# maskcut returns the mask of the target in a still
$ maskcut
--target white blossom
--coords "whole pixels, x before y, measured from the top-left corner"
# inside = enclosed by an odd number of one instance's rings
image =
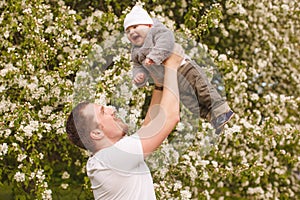
[[[39,169],[36,174],[37,179],[41,182],[45,179],[45,175],[43,174],[44,172],[44,170],[41,170]]]
[[[183,124],[185,123],[179,122],[176,127],[177,130],[180,131],[184,130],[185,125]]]
[[[247,194],[253,195],[254,194],[263,194],[264,192],[264,190],[260,187],[254,187],[256,188],[249,187],[247,191]]]
[[[24,182],[25,180],[25,174],[21,172],[16,172],[15,176],[14,174],[14,179],[18,182]]]
[[[280,174],[278,175],[282,175],[286,173],[286,170],[284,169],[279,168],[275,168],[275,173]]]
[[[12,129],[6,129],[5,132],[4,137],[6,138],[10,136],[12,131],[10,130]]]
[[[2,143],[4,144],[0,144],[0,156],[5,155],[6,155],[8,151],[8,147],[7,143]]]
[[[191,192],[187,190],[182,190],[180,191],[181,199],[183,200],[187,200],[191,198],[192,196]]]
[[[176,191],[177,191],[182,188],[182,184],[181,181],[176,181],[174,184],[173,190]]]
[[[227,56],[225,54],[221,54],[218,56],[218,60],[221,61],[226,61],[227,60]]]
[[[66,171],[62,174],[62,179],[69,179],[70,178],[70,174]]]
[[[63,189],[67,189],[69,186],[70,185],[66,183],[62,183],[61,186]]]
[[[69,10],[68,13],[69,15],[73,15],[77,13],[76,12],[75,10]]]
[[[204,180],[205,181],[209,179],[209,176],[207,171],[203,171],[201,176],[201,180]]]
[[[45,200],[52,200],[52,190],[48,189],[44,191],[42,195],[42,199]]]
[[[44,159],[44,154],[43,153],[39,153],[39,157],[41,160]]]
[[[211,161],[212,165],[216,168],[218,167],[218,162],[216,161]]]
[[[17,158],[18,163],[19,162],[21,162],[28,156],[26,154],[19,154]]]
[[[3,36],[7,39],[9,37],[10,33],[8,30],[6,30],[3,35],[5,35]]]
[[[258,94],[254,93],[252,93],[250,97],[251,100],[255,101],[259,100],[259,98]]]
[[[285,4],[282,4],[281,7],[284,12],[288,12],[290,8],[289,9],[289,5]]]

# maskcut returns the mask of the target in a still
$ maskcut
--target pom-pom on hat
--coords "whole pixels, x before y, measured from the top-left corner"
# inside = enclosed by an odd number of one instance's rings
[[[126,15],[124,22],[124,30],[125,30],[129,27],[134,25],[143,24],[153,24],[153,21],[149,15],[146,10],[139,6],[134,6],[130,12]]]

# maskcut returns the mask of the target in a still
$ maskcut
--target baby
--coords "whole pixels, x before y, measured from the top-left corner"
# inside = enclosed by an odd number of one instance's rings
[[[168,29],[160,22],[156,19],[152,19],[144,9],[138,6],[134,6],[130,12],[126,16],[124,22],[124,27],[127,37],[132,44],[131,57],[133,64],[133,82],[138,87],[142,87],[146,84],[150,77],[155,81],[155,90],[163,90],[164,70],[162,63],[169,56],[173,49],[175,42],[174,35],[172,31]],[[226,102],[217,91],[207,78],[205,72],[193,61],[186,57],[178,70],[178,82],[181,102],[195,115],[211,122],[212,126],[216,129],[215,133],[219,135],[222,131],[224,126],[231,118],[234,114]]]

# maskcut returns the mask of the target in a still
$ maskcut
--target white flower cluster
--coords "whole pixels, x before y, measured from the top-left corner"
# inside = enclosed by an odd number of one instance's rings
[[[2,143],[4,144],[0,144],[0,157],[1,155],[0,160],[2,156],[7,154],[8,150],[8,146],[7,143]]]

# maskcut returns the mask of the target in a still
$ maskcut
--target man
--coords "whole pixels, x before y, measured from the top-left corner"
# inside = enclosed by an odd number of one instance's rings
[[[142,127],[134,134],[130,136],[125,136],[128,126],[115,115],[115,110],[111,107],[99,105],[91,103],[81,103],[74,108],[67,121],[66,128],[69,138],[74,144],[80,147],[91,151],[94,155],[87,161],[87,173],[90,179],[95,199],[108,200],[152,200],[156,199],[151,175],[149,169],[144,161],[145,157],[157,149],[168,136],[179,121],[179,99],[177,77],[177,71],[183,59],[182,49],[179,45],[175,45],[174,52],[164,63],[165,69],[164,87],[163,90],[156,88],[153,93],[150,105]]]

